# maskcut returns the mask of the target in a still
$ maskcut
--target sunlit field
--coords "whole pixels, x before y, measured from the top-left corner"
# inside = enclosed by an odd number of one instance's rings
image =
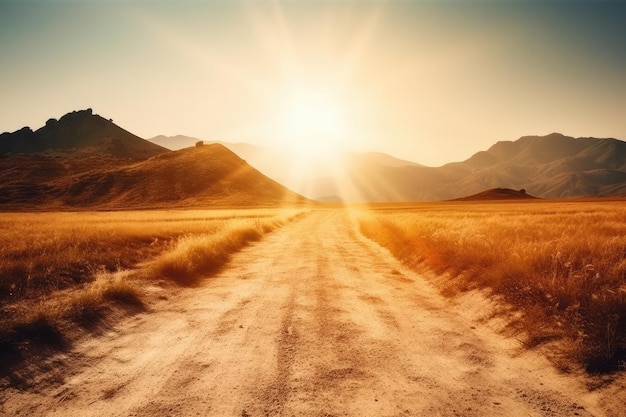
[[[567,341],[564,356],[583,364],[591,371],[624,367],[624,353],[626,349],[626,205],[622,202],[517,202],[513,203],[451,203],[427,204],[398,208],[383,206],[359,213],[358,222],[362,233],[384,247],[410,267],[423,271],[427,269],[439,274],[434,280],[435,284],[450,296],[471,289],[489,289],[520,313],[514,325],[530,347],[554,340]]]
[[[139,305],[143,302],[141,288],[148,282],[169,282],[180,285],[195,285],[204,277],[219,270],[228,260],[231,254],[302,213],[302,210],[276,209],[252,209],[248,210],[206,210],[54,213],[4,213],[0,215],[0,309],[3,319],[0,325],[0,343],[16,332],[26,334],[43,330],[48,332],[68,323],[90,321],[112,302]]]

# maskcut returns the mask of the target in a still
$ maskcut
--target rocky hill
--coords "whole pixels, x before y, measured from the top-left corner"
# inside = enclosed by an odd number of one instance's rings
[[[284,150],[247,144],[213,144],[174,152],[138,137],[87,109],[66,114],[58,120],[50,119],[43,128],[33,131],[28,128],[0,135],[0,208],[19,207],[107,207],[196,206],[222,204],[275,204],[282,199],[300,201],[298,194],[315,199],[350,202],[385,202],[452,200],[496,189],[527,190],[528,194],[543,198],[613,196],[626,195],[626,143],[617,139],[575,138],[556,133],[545,136],[526,136],[514,141],[499,142],[464,161],[446,164],[440,167],[429,167],[380,153],[358,153],[344,154],[332,160],[319,159],[307,165]],[[184,136],[162,137],[152,139],[175,148],[195,144],[199,139]],[[298,193],[292,193],[278,183]]]
[[[35,131],[27,127],[11,133],[6,132],[0,135],[0,155],[31,154],[39,153],[68,152],[79,153],[83,155],[108,155],[120,158],[145,159],[168,151],[167,149],[139,137],[115,125],[112,121],[93,114],[91,109],[67,113],[59,119],[49,119],[43,127]]]
[[[0,208],[5,210],[22,209],[133,209],[273,206],[306,202],[304,198],[266,177],[222,145],[215,144],[165,153],[148,159],[128,164],[116,164],[106,159],[91,161],[94,168],[67,170],[63,166],[67,162],[58,157],[21,157],[20,164],[31,164],[28,178],[4,182],[0,187]],[[0,179],[6,175],[6,163],[0,172]]]
[[[0,162],[0,210],[130,209],[270,206],[306,202],[305,198],[289,190],[262,174],[224,146],[217,144],[195,147],[178,151],[170,151],[127,132],[102,117],[93,115],[91,109],[67,114],[57,121],[48,121],[46,126],[34,132],[28,129],[2,135]]]

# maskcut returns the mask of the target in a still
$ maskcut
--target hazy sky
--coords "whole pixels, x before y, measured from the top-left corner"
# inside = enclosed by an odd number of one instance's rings
[[[14,131],[26,125],[37,130],[49,118],[87,107],[141,137],[182,134],[212,140],[278,145],[296,141],[320,140],[362,150],[376,150],[429,165],[462,160],[500,140],[513,140],[523,135],[559,132],[572,136],[626,137],[626,2],[574,1],[233,1],[0,1],[0,131]]]

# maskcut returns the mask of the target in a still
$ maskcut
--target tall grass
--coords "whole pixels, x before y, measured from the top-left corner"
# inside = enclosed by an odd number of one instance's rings
[[[85,327],[97,322],[113,303],[140,306],[142,302],[141,279],[165,278],[177,284],[189,285],[197,283],[201,277],[216,271],[226,263],[231,254],[302,213],[299,209],[246,209],[242,210],[215,210],[127,212],[29,213],[0,213],[0,349],[9,352],[22,352],[24,344],[30,345],[38,340],[58,342],[63,339],[61,329],[79,325]],[[3,357],[0,361],[0,378],[4,361]]]
[[[181,285],[194,285],[205,275],[216,272],[223,267],[230,258],[231,254],[241,249],[249,243],[260,239],[264,233],[270,232],[293,216],[290,215],[263,219],[235,219],[227,221],[220,229],[212,233],[180,237],[173,249],[165,253],[155,261],[151,268],[151,275],[158,277],[161,276],[171,280]]]
[[[110,274],[106,273],[98,273],[92,281],[78,289],[63,290],[37,299],[18,302],[13,311],[20,311],[22,314],[17,314],[9,320],[13,328],[29,328],[35,323],[39,326],[45,323],[52,328],[56,328],[62,325],[67,321],[73,321],[87,326],[95,323],[93,319],[98,318],[111,301],[120,301],[127,305],[142,306],[140,289],[133,281],[128,271]],[[5,331],[6,322],[2,324]],[[18,307],[28,307],[20,309]]]
[[[524,313],[517,325],[528,335],[527,344],[534,345],[556,338],[570,341],[570,353],[590,370],[601,370],[623,365],[626,342],[626,205],[620,202],[604,203],[575,203],[537,202],[539,203],[461,204],[424,205],[412,210],[399,212],[391,210],[372,211],[360,214],[359,225],[363,234],[387,248],[397,257],[413,268],[428,268],[449,278],[438,283],[445,292],[452,293],[477,288],[488,288]]]
[[[255,221],[268,220],[291,215],[297,211],[269,209],[252,209],[248,210],[208,210],[137,212],[31,213],[0,213],[0,306],[5,303],[38,296],[90,282],[98,272],[112,272],[133,267],[139,263],[147,261],[167,250],[180,238],[217,233],[234,219]]]

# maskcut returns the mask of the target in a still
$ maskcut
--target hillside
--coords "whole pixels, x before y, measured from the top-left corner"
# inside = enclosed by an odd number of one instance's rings
[[[574,138],[554,133],[546,136],[526,136],[514,141],[502,141],[464,161],[451,163],[438,167],[428,167],[380,153],[354,153],[341,155],[333,166],[324,161],[316,161],[304,167],[284,151],[247,144],[224,144],[229,148],[270,177],[305,196],[326,201],[380,202],[385,201],[430,201],[456,199],[497,188],[526,189],[530,194],[545,198],[626,195],[626,143],[616,139]],[[167,143],[172,146],[195,143],[198,138],[180,137],[158,137],[161,143]]]
[[[198,138],[182,135],[170,136],[161,135],[154,137],[146,139],[153,143],[166,148],[170,150],[179,150],[185,148],[194,146],[197,142],[203,140]]]
[[[204,141],[206,143],[218,143],[223,145],[254,165],[257,163],[268,165],[263,168],[268,168],[270,164],[268,161],[278,161],[283,165],[293,158],[288,153],[276,148],[262,146],[246,143],[232,143],[220,141]],[[399,159],[387,154],[379,152],[350,152],[342,154],[342,160],[347,161],[377,164],[379,165],[397,167],[406,166],[423,166],[413,161]],[[199,141],[203,141],[202,139],[183,135],[169,136],[160,135],[147,140],[151,142],[172,150],[177,150],[193,146]]]
[[[118,158],[145,159],[168,151],[167,149],[141,138],[115,125],[112,121],[93,114],[91,109],[67,113],[59,119],[49,119],[43,127],[34,131],[27,126],[13,133],[6,132],[0,135],[0,155],[28,154],[60,152],[65,153],[69,152],[82,155],[110,155]]]
[[[452,201],[484,201],[507,200],[533,200],[537,199],[537,198],[526,193],[525,190],[514,190],[506,188],[496,188],[494,189],[486,190],[482,192],[469,196],[456,199]]]
[[[392,167],[352,166],[347,173],[345,182],[352,187],[349,198],[359,201],[427,201],[455,199],[497,188],[524,189],[530,194],[542,198],[554,198],[622,195],[626,194],[626,143],[615,139],[573,138],[558,134],[551,134],[546,136],[527,136],[514,141],[498,142],[487,150],[479,152],[463,162],[450,163],[440,167],[426,167],[418,166]]]
[[[75,177],[68,186],[65,202],[71,206],[78,205],[109,207],[169,207],[238,206],[277,205],[286,202],[298,202],[304,199],[263,175],[225,147],[217,143],[168,153],[134,164],[110,171],[84,173]]]
[[[28,128],[0,135],[0,202],[1,207],[43,206],[47,207],[116,206],[176,205],[215,204],[216,199],[240,200],[246,205],[244,193],[250,193],[250,201],[274,202],[291,192],[276,188],[277,182],[303,196],[326,201],[369,202],[431,201],[456,199],[499,188],[526,189],[529,194],[544,198],[626,195],[626,143],[616,139],[574,138],[555,133],[545,136],[526,136],[514,141],[499,142],[463,161],[436,167],[429,167],[381,153],[344,153],[335,158],[299,159],[282,149],[241,143],[205,146],[188,155],[211,157],[212,172],[199,160],[182,161],[187,152],[174,152],[130,133],[87,109],[66,114],[58,120],[51,119],[40,129],[33,131]],[[259,174],[250,164],[266,175],[261,182],[274,180],[263,198],[250,184],[257,182],[251,177],[241,177],[242,183],[224,183],[219,175],[229,169]],[[150,139],[173,148],[186,148],[200,139],[186,136],[160,136]],[[205,186],[194,179],[199,175],[218,183]],[[172,183],[177,177],[185,177],[186,183]],[[215,168],[223,165],[222,172]],[[147,187],[143,180],[151,182]],[[159,185],[153,190],[151,184]]]
[[[231,143],[218,141],[213,143],[218,143],[222,144],[235,153],[269,177],[304,196],[314,199],[331,202],[341,201],[347,196],[349,201],[355,198],[349,198],[352,194],[347,190],[352,188],[352,183],[345,186],[338,186],[345,177],[345,171],[352,166],[359,166],[362,172],[375,172],[381,167],[392,167],[397,168],[410,166],[419,167],[424,167],[416,162],[399,159],[387,154],[378,152],[348,152],[340,154],[335,160],[330,161],[323,158],[311,161],[296,160],[288,151],[275,147],[254,145],[247,143]],[[147,140],[173,150],[193,146],[202,139],[182,135],[172,136],[166,136],[160,135]],[[339,177],[335,177],[331,173],[340,173]]]
[[[73,167],[68,170],[64,168],[68,161],[64,158],[41,156],[21,156],[16,166],[31,165],[29,178],[9,181],[0,185],[0,208],[5,210],[22,209],[102,209],[216,207],[267,206],[301,202],[306,200],[263,175],[229,150],[217,143],[200,147],[165,153],[146,160],[124,164],[102,158],[91,161],[96,168],[84,169]],[[7,177],[6,159],[1,172]]]
[[[459,187],[475,193],[481,189],[503,186],[515,189],[525,188],[530,193],[538,196],[551,198],[617,195],[626,193],[626,143],[615,139],[574,138],[554,133],[546,136],[525,136],[516,141],[498,142],[485,152],[477,154],[465,162],[447,165],[441,168],[449,170],[458,170],[462,176],[459,180]]]
[[[58,120],[51,119],[40,129],[33,131],[29,128],[0,135],[0,210],[103,209],[151,208],[164,207],[247,206],[271,206],[287,202],[297,202],[306,200],[263,175],[222,145],[201,146],[174,152],[132,134],[87,109],[66,114]]]

